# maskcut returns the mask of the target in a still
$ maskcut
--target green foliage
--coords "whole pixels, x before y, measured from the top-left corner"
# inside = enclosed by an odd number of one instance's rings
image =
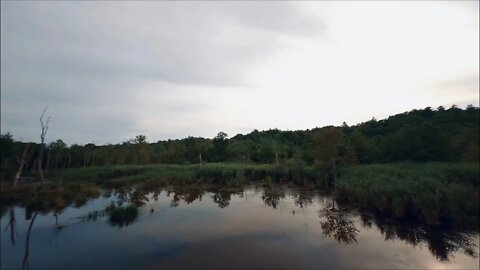
[[[480,150],[479,121],[479,108],[472,106],[463,109],[453,106],[449,109],[441,108],[433,110],[429,107],[395,115],[383,120],[372,120],[353,126],[344,125],[340,127],[331,126],[309,130],[285,131],[274,129],[263,131],[256,130],[246,135],[239,134],[229,139],[226,133],[220,131],[213,139],[190,137],[179,140],[171,140],[148,143],[145,135],[139,135],[120,144],[99,146],[92,143],[84,145],[72,145],[68,147],[61,139],[51,143],[42,152],[45,170],[52,170],[99,166],[145,165],[154,164],[196,164],[208,162],[228,162],[274,164],[283,164],[292,159],[301,159],[306,165],[312,165],[317,160],[327,166],[333,167],[358,163],[362,164],[407,161],[423,162],[432,161],[455,161],[478,162]],[[12,181],[17,167],[17,160],[25,147],[25,143],[16,140],[8,133],[0,136],[1,152],[1,170],[0,176],[2,181]],[[24,168],[27,174],[35,169],[35,161],[40,153],[40,144],[33,144],[33,154]]]
[[[466,163],[455,164],[451,163],[429,163],[425,164],[401,163],[399,164],[377,164],[349,167],[344,169],[342,175],[336,184],[335,189],[338,198],[352,202],[362,207],[371,207],[383,213],[389,214],[398,218],[409,216],[415,216],[430,225],[439,225],[443,223],[455,223],[458,227],[467,224],[478,226],[479,196],[480,181],[479,176],[480,171],[478,164]]]

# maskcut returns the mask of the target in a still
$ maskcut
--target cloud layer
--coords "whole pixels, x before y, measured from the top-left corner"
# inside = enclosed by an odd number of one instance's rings
[[[478,56],[478,25],[470,24],[479,14],[471,5],[435,5],[432,13],[410,15],[415,19],[435,19],[440,15],[447,21],[444,36],[455,32],[458,41],[437,47],[445,51],[438,61],[426,51],[441,35],[437,26],[417,20],[407,21],[389,17],[395,9],[404,15],[417,7],[411,5],[400,8],[383,4],[354,4],[270,2],[1,2],[1,124],[2,132],[11,131],[17,139],[37,141],[39,129],[38,116],[47,105],[52,118],[49,139],[63,138],[67,143],[116,143],[140,133],[146,134],[150,140],[181,138],[189,135],[211,137],[221,129],[230,133],[248,132],[255,128],[308,128],[324,124],[335,124],[342,120],[359,121],[374,114],[385,114],[389,93],[378,90],[387,85],[395,85],[400,77],[377,73],[397,64],[402,68],[392,70],[406,73],[408,84],[398,83],[401,87],[415,91],[423,87],[420,102],[408,102],[394,109],[410,108],[428,103],[444,103],[467,102],[479,96],[470,89],[478,86],[478,62],[463,59]],[[356,81],[357,88],[348,90],[388,98],[382,105],[353,106],[350,111],[336,113],[335,106],[350,104],[345,91],[353,86],[346,81]],[[401,50],[408,50],[410,59],[441,66],[450,63],[455,69],[435,69],[424,77],[415,67],[418,63],[401,62],[405,57],[392,57],[390,61],[380,61]],[[432,98],[444,95],[429,91],[434,88],[446,93],[444,99]],[[462,92],[451,93],[452,87],[463,88]],[[325,109],[331,110],[335,117],[327,117]],[[409,32],[413,26],[424,32]],[[384,46],[371,51],[380,41]],[[375,91],[362,88],[372,84]],[[427,42],[418,42],[419,36]],[[371,75],[361,70],[371,70]]]

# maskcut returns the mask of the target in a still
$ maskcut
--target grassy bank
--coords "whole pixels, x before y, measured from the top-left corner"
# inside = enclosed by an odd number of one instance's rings
[[[345,167],[339,171],[339,176],[333,188],[338,200],[358,207],[372,209],[382,214],[398,218],[413,218],[430,225],[453,224],[460,227],[465,226],[478,228],[479,208],[479,165],[474,163],[397,163],[393,164],[376,164]],[[55,180],[50,185],[60,181],[66,190],[75,190],[77,184],[87,184],[110,188],[116,188],[137,183],[152,184],[156,186],[177,185],[187,185],[199,183],[212,184],[234,187],[240,187],[253,181],[268,186],[277,183],[286,183],[316,189],[328,189],[331,177],[325,168],[298,164],[275,165],[210,163],[201,165],[165,165],[94,167],[48,172]],[[45,196],[36,199],[21,185],[14,189],[2,183],[2,207],[5,202],[19,201],[22,196],[40,201],[48,201]],[[51,186],[50,190],[59,198],[58,190]],[[37,194],[43,194],[47,191],[37,188]],[[85,186],[82,190],[89,190]]]
[[[242,164],[210,163],[201,165],[197,164],[193,165],[163,165],[129,166],[95,167],[59,171],[55,176],[65,182],[88,182],[108,187],[116,187],[140,182],[151,181],[157,181],[163,184],[181,184],[202,183],[221,184],[231,186],[240,186],[251,181],[264,181],[265,183],[288,182],[315,187],[324,186],[326,183],[326,178],[322,170],[314,167],[295,165],[281,165],[277,166],[268,164]]]

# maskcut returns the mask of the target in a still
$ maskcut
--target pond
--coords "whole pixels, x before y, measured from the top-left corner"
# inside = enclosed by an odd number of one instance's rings
[[[162,188],[147,191],[133,188],[103,191],[103,195],[88,201],[82,206],[70,206],[57,213],[33,213],[21,207],[12,207],[1,217],[1,269],[70,269],[74,268],[91,269],[140,269],[150,268],[161,269],[361,269],[374,268],[378,269],[409,268],[453,269],[478,268],[478,232],[451,231],[381,218],[377,214],[359,211],[336,203],[330,195],[314,191],[279,186],[266,188],[253,186],[237,189],[223,189],[218,187],[186,186]],[[130,216],[118,219],[112,218],[111,211],[104,210],[113,203],[117,207],[131,205],[138,209]]]

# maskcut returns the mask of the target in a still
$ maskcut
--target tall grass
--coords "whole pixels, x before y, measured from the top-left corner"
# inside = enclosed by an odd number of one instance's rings
[[[453,224],[460,227],[468,225],[478,228],[479,210],[479,164],[429,163],[425,164],[409,163],[400,163],[398,164],[377,164],[357,166],[345,168],[335,186],[336,195],[338,199],[352,203],[365,208],[369,207],[398,218],[411,217],[419,218],[428,225]]]
[[[315,167],[297,166],[285,166],[266,164],[239,164],[209,163],[200,165],[166,165],[128,166],[96,167],[66,170],[58,172],[57,177],[66,182],[75,181],[86,181],[109,187],[117,187],[138,182],[153,181],[157,181],[164,184],[188,184],[200,182],[205,183],[219,184],[231,186],[240,186],[251,181],[262,181],[269,179],[274,182],[293,182],[301,185],[320,186],[324,186],[327,182],[320,170]]]
[[[479,227],[479,165],[472,163],[397,163],[395,164],[376,164],[345,167],[340,170],[338,179],[334,186],[335,193],[338,200],[350,203],[363,208],[371,208],[381,213],[397,218],[415,218],[429,225],[454,224],[458,226]],[[317,165],[311,166],[295,163],[279,165],[265,164],[241,164],[209,163],[208,164],[182,165],[113,166],[93,167],[58,171],[56,178],[67,184],[89,183],[111,188],[115,188],[136,183],[152,185],[175,185],[203,183],[234,187],[241,187],[253,181],[259,182],[265,186],[270,186],[276,183],[290,183],[310,188],[331,188],[331,175],[327,169]],[[29,196],[20,194],[23,187],[17,187],[19,196]],[[16,194],[5,196],[15,201]],[[7,188],[7,192],[2,192],[2,196],[9,192]]]

